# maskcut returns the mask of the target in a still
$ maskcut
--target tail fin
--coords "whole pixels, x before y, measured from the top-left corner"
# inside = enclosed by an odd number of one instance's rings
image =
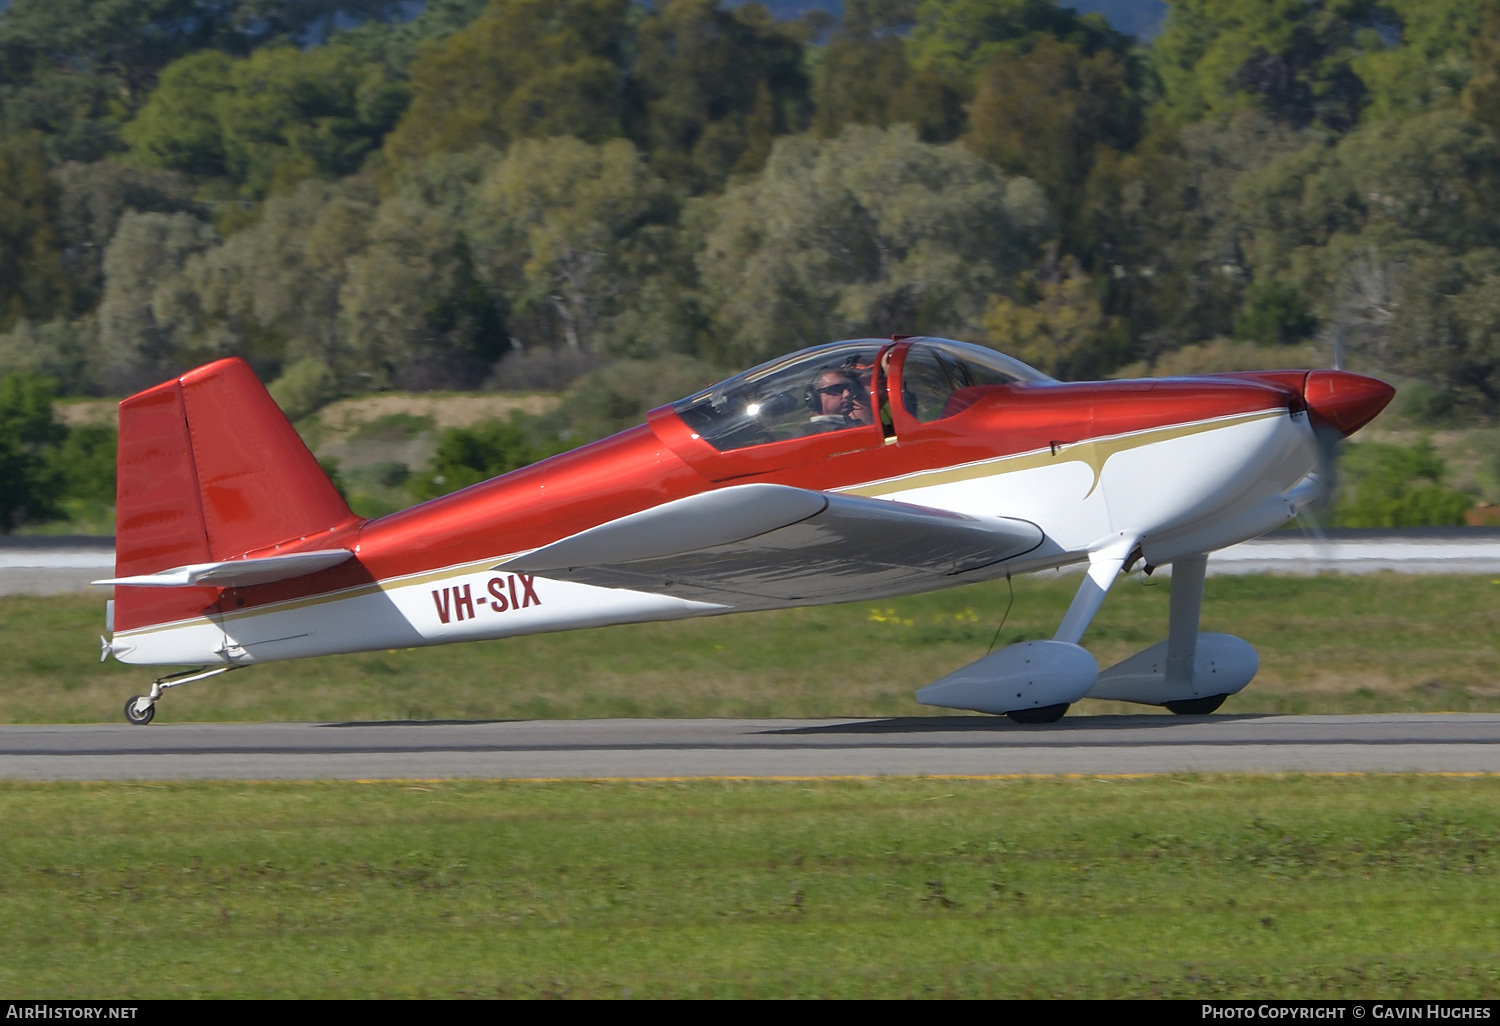
[[[243,360],[225,358],[123,400],[120,406],[117,507],[116,576],[148,574],[183,565],[228,559],[281,545],[318,548],[337,529],[359,523],[289,422]],[[121,588],[117,593],[116,622],[120,630],[196,614],[215,599],[214,588],[164,589]]]

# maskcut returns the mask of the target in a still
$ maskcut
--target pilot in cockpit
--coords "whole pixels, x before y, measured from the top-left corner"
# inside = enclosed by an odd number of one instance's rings
[[[809,384],[806,395],[807,403],[813,414],[804,433],[808,435],[840,430],[872,423],[868,398],[855,374],[843,369],[827,369],[817,373]]]

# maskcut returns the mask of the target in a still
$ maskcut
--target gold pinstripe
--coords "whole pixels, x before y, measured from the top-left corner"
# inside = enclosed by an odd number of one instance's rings
[[[985,460],[956,467],[917,472],[899,477],[834,490],[842,493],[873,497],[919,488],[953,483],[1072,462],[1083,462],[1093,470],[1094,480],[1087,495],[1096,489],[1105,464],[1113,455],[1147,445],[1285,415],[1283,407],[1192,423],[1145,430],[1060,445],[1055,453],[1049,448]]]

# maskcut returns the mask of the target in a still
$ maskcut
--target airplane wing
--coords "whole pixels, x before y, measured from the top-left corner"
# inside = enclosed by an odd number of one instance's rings
[[[719,602],[742,608],[765,601],[838,601],[877,593],[898,594],[933,587],[937,579],[979,569],[1030,551],[1044,539],[1041,530],[1029,521],[996,517],[976,517],[903,503],[761,483],[732,486],[677,500],[586,530],[500,564],[503,568],[555,579]]]

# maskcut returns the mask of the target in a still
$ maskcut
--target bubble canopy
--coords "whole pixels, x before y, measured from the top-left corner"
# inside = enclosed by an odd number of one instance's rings
[[[905,350],[905,360],[898,360],[900,379],[890,394],[899,394],[908,413],[922,421],[938,420],[970,405],[980,392],[1000,386],[1051,381],[1046,375],[1013,358],[981,346],[944,339],[917,337],[894,342],[889,339],[856,339],[802,350],[754,367],[673,404],[674,411],[693,432],[722,452],[826,432],[872,428],[882,417],[879,408],[886,390],[885,367],[887,351]]]

